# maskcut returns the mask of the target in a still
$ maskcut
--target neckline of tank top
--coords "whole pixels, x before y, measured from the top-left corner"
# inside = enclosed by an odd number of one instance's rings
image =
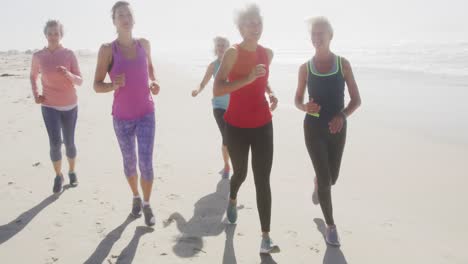
[[[65,49],[62,45],[61,43],[56,49],[52,51],[49,49],[48,48],[46,45],[43,50],[49,54],[53,55],[58,53],[59,52],[63,50],[65,50]]]
[[[239,44],[236,44],[236,47],[240,49],[238,50],[240,50],[250,53],[255,53],[257,52],[259,47],[263,47],[259,44],[257,44],[257,46],[255,50],[249,50],[243,47]]]
[[[119,45],[117,38],[114,42],[114,43],[116,50],[119,54],[122,57],[126,60],[129,61],[133,61],[137,59],[138,59],[138,51],[140,47],[140,42],[136,39],[134,37],[132,44],[133,45],[134,45],[136,50],[135,51],[135,57],[131,58],[127,58],[129,57],[125,56],[121,49],[120,44]]]
[[[321,73],[317,70],[313,61],[315,57],[315,55],[308,63],[308,68],[310,72],[314,75],[321,77],[331,76],[336,74],[340,71],[342,67],[341,62],[341,58],[335,54],[333,54],[334,59],[333,60],[333,65],[329,72],[325,73]]]

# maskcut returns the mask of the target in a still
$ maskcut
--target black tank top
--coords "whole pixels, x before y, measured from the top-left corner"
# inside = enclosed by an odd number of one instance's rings
[[[342,69],[341,57],[335,56],[334,65],[330,73],[322,74],[315,69],[312,58],[307,64],[308,73],[307,88],[308,86],[309,101],[312,97],[314,101],[321,106],[320,112],[316,115],[307,114],[308,119],[309,118],[317,119],[327,124],[337,114],[344,109],[344,98],[345,82]]]

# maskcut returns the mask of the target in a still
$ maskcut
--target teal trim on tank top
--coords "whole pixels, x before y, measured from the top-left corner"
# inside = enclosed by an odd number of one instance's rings
[[[230,95],[228,94],[225,95],[212,98],[212,103],[213,109],[222,109],[226,110],[229,104]],[[218,73],[220,65],[220,60],[217,59],[217,60],[213,62],[214,64],[213,78],[216,78],[216,74]]]
[[[213,78],[215,78],[219,70],[220,64],[220,59],[219,61],[218,59],[213,62],[214,63]]]

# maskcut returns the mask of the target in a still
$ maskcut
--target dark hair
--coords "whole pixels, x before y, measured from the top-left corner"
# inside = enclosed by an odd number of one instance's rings
[[[46,23],[45,28],[44,26],[44,31],[43,31],[46,36],[48,28],[57,26],[56,27],[60,28],[59,29],[60,34],[63,38],[64,32],[62,23],[58,20],[48,20]]]
[[[113,5],[113,6],[111,10],[112,18],[113,19],[115,18],[115,14],[117,9],[123,6],[128,6],[126,7],[130,6],[130,3],[126,1],[119,1],[117,2]]]

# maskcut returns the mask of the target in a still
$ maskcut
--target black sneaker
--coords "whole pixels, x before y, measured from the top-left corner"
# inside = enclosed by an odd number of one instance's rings
[[[69,180],[70,186],[75,187],[78,185],[77,176],[75,172],[71,172],[67,175],[69,176]]]
[[[145,218],[145,222],[147,226],[151,226],[155,225],[155,218],[151,208],[149,205],[145,205],[143,208],[143,213]]]
[[[54,180],[53,191],[53,193],[60,193],[62,191],[63,177],[62,175],[57,175]]]
[[[136,197],[138,198],[133,198],[133,201],[131,214],[133,217],[137,217],[137,218],[141,216],[142,205],[142,201],[140,197]]]

